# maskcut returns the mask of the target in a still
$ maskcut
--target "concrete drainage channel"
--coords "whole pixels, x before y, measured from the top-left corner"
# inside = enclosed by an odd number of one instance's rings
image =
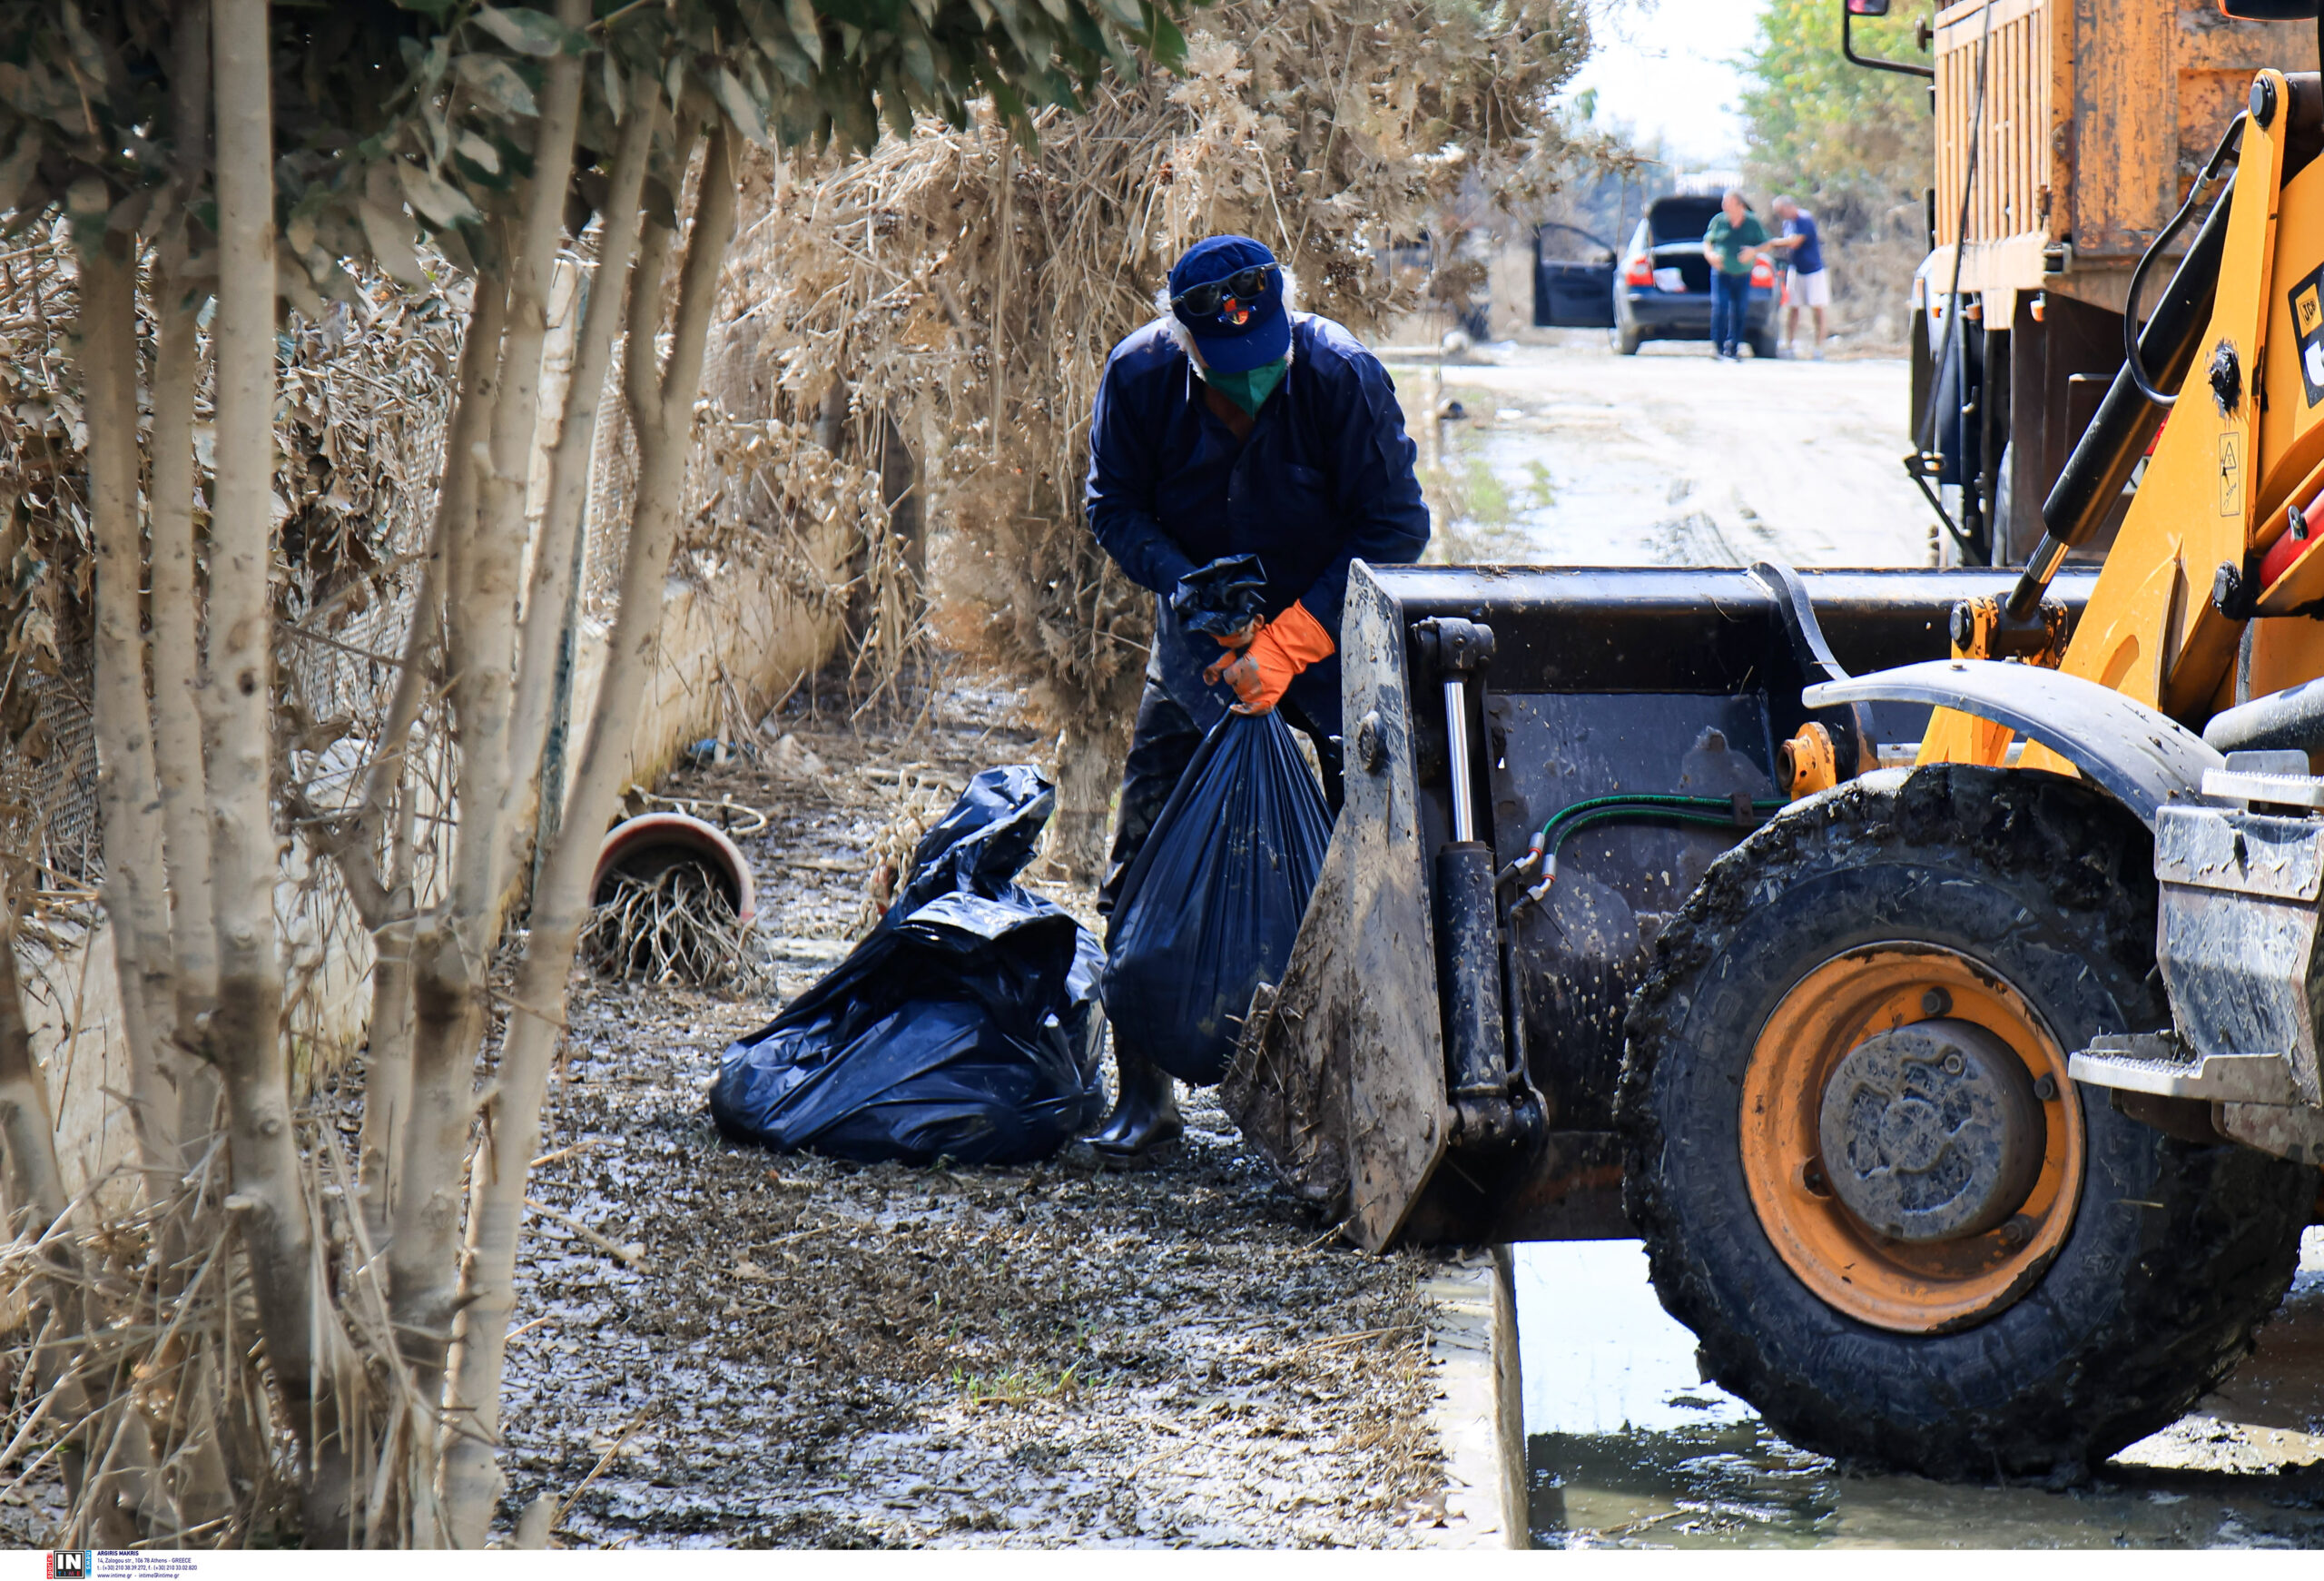
[[[1528,1527],[1523,1400],[1512,1251],[1504,1246],[1447,1253],[1419,1288],[1427,1310],[1431,1355],[1437,1368],[1438,1395],[1430,1410],[1430,1425],[1444,1456],[1440,1523],[1423,1540],[1424,1546],[1460,1548],[1526,1547],[1531,1546]]]

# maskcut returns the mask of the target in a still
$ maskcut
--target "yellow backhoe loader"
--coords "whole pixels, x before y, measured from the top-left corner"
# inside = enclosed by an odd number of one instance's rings
[[[1708,1372],[1801,1447],[1951,1478],[2073,1478],[2181,1414],[2233,1368],[2289,1284],[2324,1155],[2324,124],[2319,77],[2264,68],[2129,283],[2125,359],[2042,504],[2042,535],[2016,572],[1358,568],[1344,624],[1348,803],[1289,966],[1254,1003],[1226,1097],[1247,1138],[1362,1244],[1643,1236],[1662,1302],[1698,1334]],[[2310,4],[2229,0],[2231,12],[2314,16]],[[2111,528],[2102,566],[2067,561]]]

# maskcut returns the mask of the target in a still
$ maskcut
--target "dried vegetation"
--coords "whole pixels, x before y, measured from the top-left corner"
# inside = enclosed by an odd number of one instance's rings
[[[1424,233],[1463,192],[1518,203],[1554,168],[1556,132],[1546,100],[1587,52],[1586,12],[1578,0],[1513,0],[1485,6],[1397,0],[1278,5],[1236,0],[1200,17],[1181,76],[1107,77],[1083,114],[1038,116],[1039,145],[1023,145],[987,120],[964,132],[930,124],[839,168],[801,165],[738,251],[739,272],[792,453],[850,435],[858,453],[883,457],[898,443],[916,453],[938,632],[973,659],[1026,687],[1042,721],[1061,734],[1058,844],[1068,872],[1091,873],[1150,637],[1150,601],[1098,551],[1080,517],[1088,418],[1106,357],[1117,340],[1154,315],[1153,296],[1177,252],[1204,234],[1238,231],[1268,242],[1299,278],[1304,305],[1364,331],[1413,304],[1413,284],[1384,270],[1374,253],[1388,240]]]

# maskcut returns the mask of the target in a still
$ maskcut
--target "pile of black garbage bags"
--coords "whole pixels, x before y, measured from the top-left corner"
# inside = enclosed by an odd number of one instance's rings
[[[1279,978],[1323,859],[1331,823],[1319,786],[1287,729],[1275,715],[1229,716],[1206,737],[1126,879],[1104,950],[1071,915],[1018,884],[1055,805],[1055,789],[1029,766],[986,769],[917,845],[911,874],[881,922],[847,958],[758,1033],[730,1046],[710,1094],[711,1114],[727,1136],[858,1161],[1016,1164],[1050,1156],[1104,1117],[1100,1046],[1108,1012],[1116,1038],[1190,1083],[1216,1083],[1225,1073],[1255,987]]]

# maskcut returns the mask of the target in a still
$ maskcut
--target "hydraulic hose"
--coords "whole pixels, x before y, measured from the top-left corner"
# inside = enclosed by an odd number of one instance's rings
[[[2230,152],[2240,148],[2240,134],[2249,118],[2247,111],[2235,115],[2178,210],[2141,256],[2129,282],[2123,321],[2124,368],[2140,394],[2152,404],[2167,410],[2176,404],[2177,393],[2165,393],[2149,382],[2143,367],[2137,314],[2140,297],[2148,271],[2191,218],[2204,190],[2216,179]]]
[[[2236,183],[2231,172],[2138,338],[2140,376],[2125,362],[2071,454],[2043,506],[2044,529],[2004,608],[2012,623],[2031,619],[2068,551],[2088,541],[2102,524],[2139,462],[2162,418],[2136,380],[2149,373],[2169,387],[2180,385],[2191,366],[2215,298]]]
[[[1738,827],[1736,799],[1674,795],[1633,794],[1593,798],[1571,805],[1552,816],[1533,837],[1527,855],[1507,865],[1496,877],[1496,886],[1538,867],[1541,880],[1527,893],[1526,899],[1538,903],[1555,882],[1558,852],[1568,838],[1588,826],[1615,822],[1667,822],[1732,828]],[[1750,812],[1763,819],[1790,805],[1787,799],[1754,799],[1748,804]]]

